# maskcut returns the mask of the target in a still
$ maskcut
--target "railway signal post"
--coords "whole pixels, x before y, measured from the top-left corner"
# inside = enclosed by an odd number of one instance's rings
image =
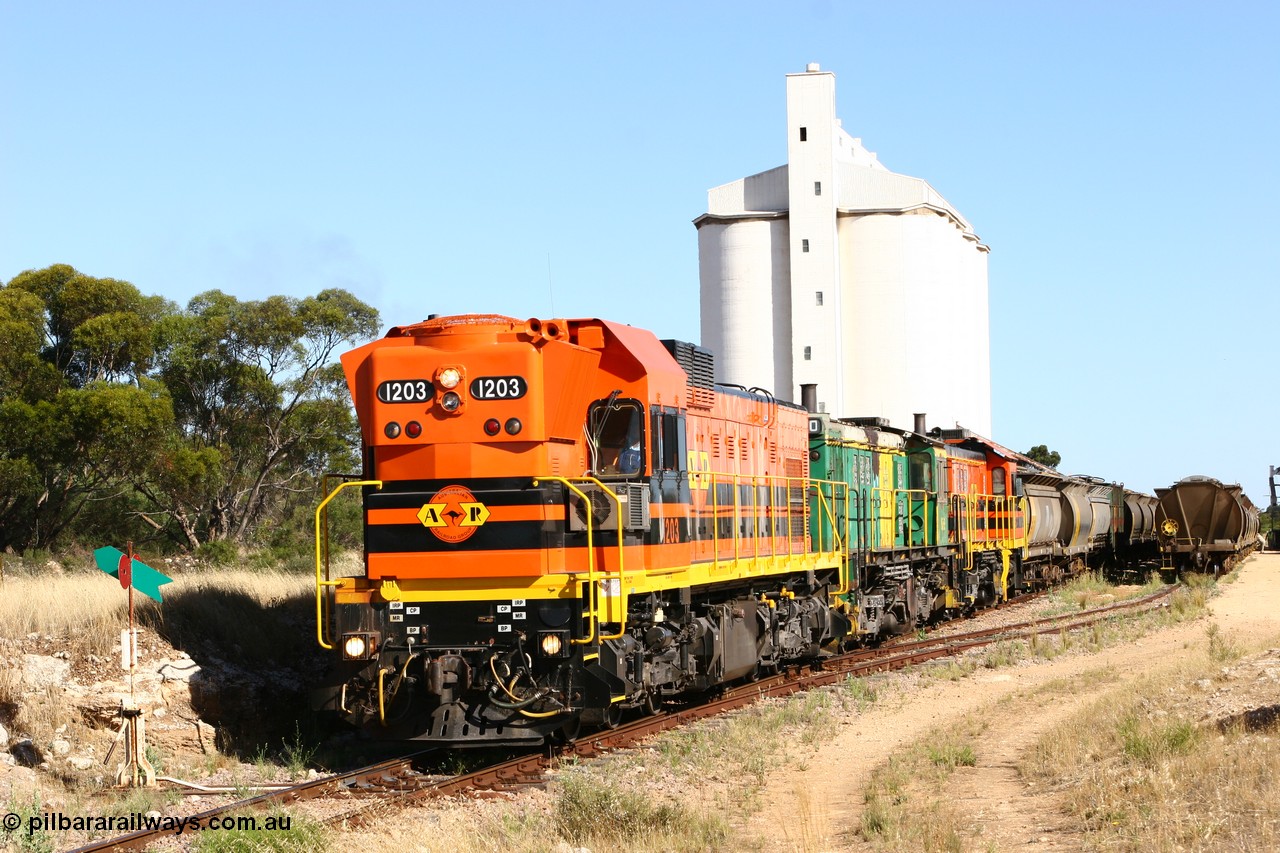
[[[159,587],[172,581],[169,577],[136,560],[130,541],[126,553],[110,546],[98,549],[94,552],[95,563],[103,572],[116,578],[128,594],[128,628],[121,634],[121,665],[128,672],[129,698],[127,703],[122,700],[119,712],[121,723],[116,740],[104,761],[108,760],[122,740],[125,744],[125,756],[116,773],[116,785],[124,787],[154,786],[156,781],[154,769],[146,758],[144,711],[135,701],[134,678],[138,656],[138,632],[134,624],[134,588],[158,602],[163,601]]]

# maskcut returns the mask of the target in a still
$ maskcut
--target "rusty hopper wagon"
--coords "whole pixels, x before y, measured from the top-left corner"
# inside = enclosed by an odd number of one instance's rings
[[[1257,545],[1258,511],[1239,485],[1226,485],[1215,479],[1202,476],[1186,477],[1168,489],[1157,489],[1156,527],[1163,569],[1167,571],[1228,572]]]

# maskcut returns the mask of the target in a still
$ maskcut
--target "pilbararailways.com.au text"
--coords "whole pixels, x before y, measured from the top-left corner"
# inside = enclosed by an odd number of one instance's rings
[[[291,815],[285,814],[260,816],[240,815],[186,816],[150,816],[139,812],[110,816],[73,816],[55,812],[24,817],[12,812],[5,815],[2,822],[5,830],[12,834],[24,826],[28,836],[41,832],[68,831],[98,832],[123,834],[140,831],[160,831],[178,835],[188,831],[218,830],[267,831],[291,829]]]

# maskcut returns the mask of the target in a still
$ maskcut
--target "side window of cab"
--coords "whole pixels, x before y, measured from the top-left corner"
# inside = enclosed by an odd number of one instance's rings
[[[645,469],[644,410],[638,400],[609,398],[592,403],[588,410],[587,435],[592,470],[601,478],[630,478],[642,475]]]

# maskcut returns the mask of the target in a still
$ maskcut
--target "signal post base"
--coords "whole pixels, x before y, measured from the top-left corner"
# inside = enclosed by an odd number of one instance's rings
[[[144,713],[141,708],[129,708],[122,705],[120,711],[122,721],[116,741],[117,745],[123,739],[125,743],[124,761],[117,768],[115,779],[115,787],[154,787],[156,783],[156,774],[146,757]]]

